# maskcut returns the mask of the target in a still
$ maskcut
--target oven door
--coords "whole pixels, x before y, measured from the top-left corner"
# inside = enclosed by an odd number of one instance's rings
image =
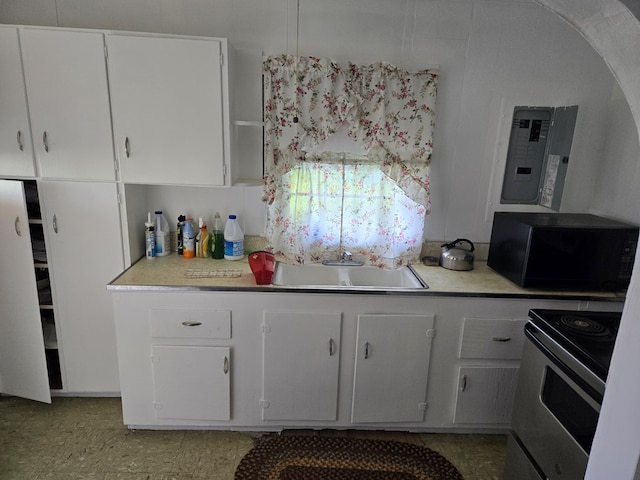
[[[515,437],[512,433],[507,437],[507,450],[504,474],[504,480],[547,480],[540,471],[537,466],[528,455],[526,450]]]
[[[549,479],[583,479],[598,419],[604,386],[588,372],[585,367],[554,341],[529,323],[525,328],[526,340],[521,365],[513,412],[512,425],[514,434],[538,469]]]

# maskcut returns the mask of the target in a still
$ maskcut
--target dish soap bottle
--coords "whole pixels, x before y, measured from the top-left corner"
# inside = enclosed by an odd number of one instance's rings
[[[238,223],[235,215],[229,215],[228,220],[226,223],[224,231],[224,240],[225,244],[224,251],[224,256],[225,260],[241,260],[244,256],[244,235]]]
[[[220,216],[218,212],[216,212],[214,217],[212,229],[212,237],[210,240],[210,244],[211,258],[216,259],[224,259],[224,249],[225,245],[224,240],[224,227]]]
[[[155,230],[156,252],[157,256],[165,256],[170,254],[170,235],[168,223],[161,210],[155,210]]]
[[[196,238],[196,257],[205,258],[210,256],[210,248],[209,244],[210,240],[210,236],[207,230],[206,224],[203,221],[202,216],[199,219],[199,231]]]
[[[146,258],[151,259],[156,257],[155,235],[154,228],[154,224],[151,220],[150,212],[148,212],[148,217],[145,223],[145,252]]]
[[[195,240],[193,227],[192,222],[193,218],[188,216],[185,220],[183,228],[183,258],[193,258],[195,255]]]

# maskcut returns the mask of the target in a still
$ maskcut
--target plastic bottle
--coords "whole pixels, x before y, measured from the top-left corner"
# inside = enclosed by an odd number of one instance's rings
[[[148,211],[148,217],[145,223],[145,252],[146,258],[151,259],[156,257],[155,235],[154,228],[154,224],[151,220],[151,215]]]
[[[155,229],[156,251],[157,256],[165,256],[170,254],[170,236],[169,225],[161,210],[155,210]]]
[[[199,218],[199,222],[196,230],[195,231],[194,245],[195,257],[200,257],[200,249],[199,245],[200,237],[200,229],[202,225],[202,218]]]
[[[229,215],[228,220],[226,223],[224,231],[224,240],[225,244],[224,251],[224,258],[227,260],[241,260],[244,256],[244,235],[236,219],[236,215]]]
[[[193,219],[190,216],[185,219],[183,230],[183,258],[193,258],[195,255],[195,240],[193,227],[192,222]]]
[[[202,258],[206,258],[210,257],[211,252],[210,251],[210,244],[212,240],[212,236],[208,232],[206,224],[203,223],[201,240]]]
[[[196,238],[196,257],[205,258],[210,256],[210,248],[209,244],[210,240],[210,236],[207,230],[206,224],[203,221],[202,216],[199,219],[199,231]]]
[[[184,215],[179,215],[178,218],[176,233],[177,243],[177,251],[178,255],[183,255],[183,234],[182,230],[184,225],[185,217]]]
[[[224,228],[223,223],[220,216],[218,212],[216,212],[213,222],[212,229],[210,244],[211,258],[216,259],[224,259],[224,249],[225,245],[224,238]]]

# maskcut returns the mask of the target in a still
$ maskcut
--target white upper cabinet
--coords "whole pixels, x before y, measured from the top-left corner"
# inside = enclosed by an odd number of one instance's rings
[[[27,94],[36,159],[39,165],[41,177],[60,179],[115,180],[115,172],[108,87],[105,62],[103,33],[54,29],[23,28],[20,32]]]
[[[33,177],[35,173],[31,141],[31,137],[24,84],[17,28],[13,27],[0,27],[0,78],[0,132],[0,175]]]
[[[227,42],[223,39],[143,36],[118,34],[107,34],[106,38],[116,154],[118,158],[122,181],[132,183],[202,185],[227,185],[226,173],[229,169],[229,128]]]

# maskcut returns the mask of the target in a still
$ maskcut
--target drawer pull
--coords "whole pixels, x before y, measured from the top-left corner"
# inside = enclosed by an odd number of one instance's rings
[[[48,153],[49,152],[49,148],[48,137],[46,130],[45,132],[44,130],[42,140],[44,150]]]
[[[329,355],[332,356],[334,355],[335,351],[335,342],[332,337],[329,340]]]
[[[500,342],[502,343],[507,342],[511,340],[511,337],[492,337],[492,341],[496,342]]]
[[[202,325],[202,323],[201,322],[193,321],[185,321],[181,323],[183,324],[181,325],[188,327],[193,327]]]
[[[17,215],[14,224],[14,226],[16,234],[20,237],[21,236],[20,221],[19,215],[18,217]]]
[[[229,370],[229,360],[227,356],[225,356],[224,359],[223,368],[224,374],[228,374]]]
[[[364,359],[368,359],[369,355],[369,342],[365,342],[365,346]]]
[[[24,146],[22,138],[22,132],[23,131],[19,130],[17,132],[17,143],[20,151],[24,151]]]
[[[125,152],[126,158],[130,158],[130,144],[129,137],[126,137],[124,147],[125,145]]]
[[[467,375],[463,375],[462,379],[461,380],[461,385],[460,389],[463,393],[466,389],[467,385]]]

